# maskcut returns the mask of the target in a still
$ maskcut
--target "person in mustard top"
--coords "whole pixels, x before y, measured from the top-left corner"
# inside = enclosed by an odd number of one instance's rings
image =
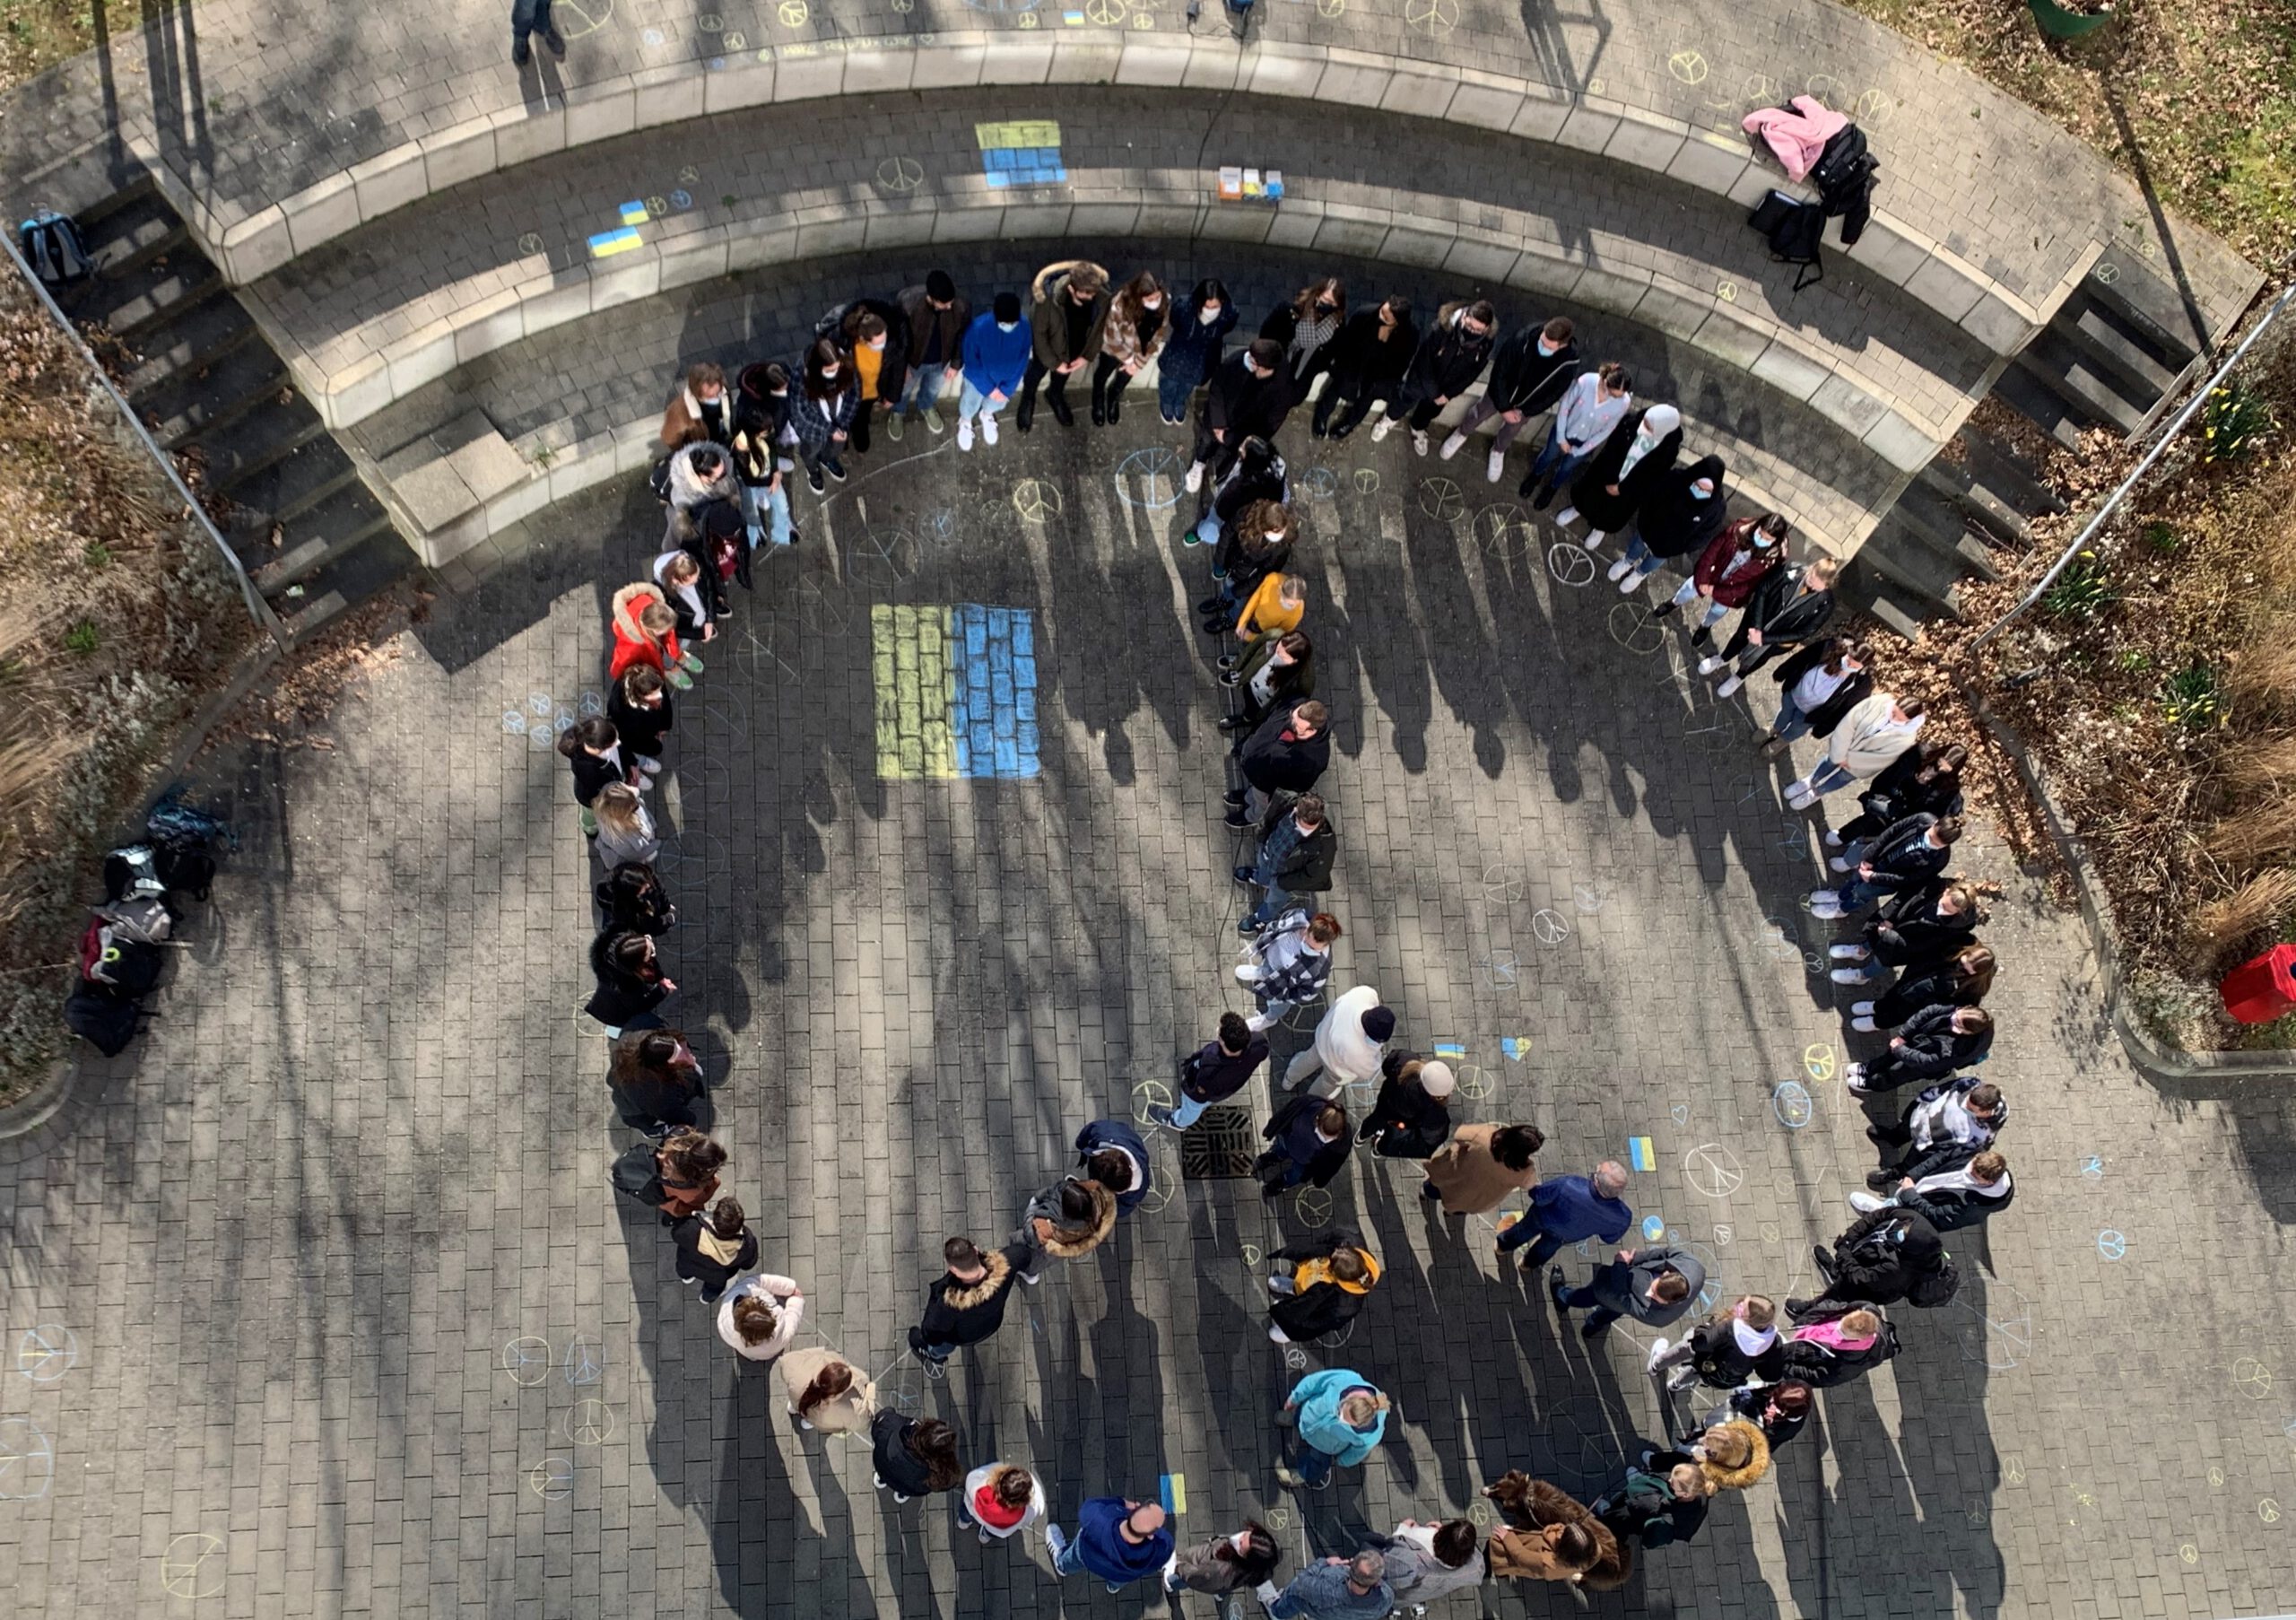
[[[1235,632],[1248,650],[1263,639],[1281,636],[1298,628],[1304,617],[1305,583],[1300,576],[1272,572],[1262,579],[1238,618]]]
[[[1272,1270],[1266,1285],[1275,1297],[1270,1310],[1270,1339],[1281,1345],[1313,1338],[1338,1329],[1354,1319],[1380,1277],[1381,1267],[1358,1234],[1349,1228],[1333,1227],[1278,1250],[1269,1257]]]

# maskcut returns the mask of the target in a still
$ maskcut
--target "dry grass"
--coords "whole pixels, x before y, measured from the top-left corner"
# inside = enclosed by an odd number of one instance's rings
[[[2259,872],[2232,893],[2201,907],[2195,914],[2187,945],[2194,970],[2203,974],[2214,974],[2252,954],[2278,932],[2284,920],[2296,910],[2296,870],[2276,866]]]

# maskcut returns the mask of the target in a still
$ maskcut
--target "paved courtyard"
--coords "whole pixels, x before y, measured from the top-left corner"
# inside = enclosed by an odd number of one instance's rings
[[[212,761],[198,790],[230,807],[242,840],[140,1045],[87,1071],[53,1122],[0,1148],[10,1234],[0,1292],[0,1554],[11,1616],[1130,1615],[1163,1599],[1049,1578],[1040,1541],[981,1548],[937,1501],[899,1508],[872,1489],[865,1444],[794,1432],[771,1377],[739,1367],[671,1271],[663,1234],[611,1198],[604,1040],[583,1017],[590,875],[549,727],[602,691],[605,599],[653,548],[652,500],[623,489],[554,509],[401,640],[402,656],[315,731]],[[696,1034],[766,1262],[807,1289],[807,1332],[877,1372],[886,1399],[955,1423],[967,1460],[1026,1459],[1065,1517],[1086,1494],[1184,1494],[1183,1538],[1265,1517],[1298,1560],[1396,1520],[1467,1511],[1482,1481],[1517,1466],[1590,1494],[1659,1422],[1633,1331],[1592,1356],[1492,1254],[1488,1224],[1428,1219],[1408,1170],[1359,1161],[1320,1211],[1235,1181],[1182,1181],[1171,1140],[1155,1143],[1161,1191],[1098,1257],[1049,1274],[994,1342],[930,1382],[901,1349],[947,1232],[1000,1233],[1087,1118],[1129,1111],[1227,1005],[1235,932],[1210,645],[1187,623],[1205,555],[1179,548],[1169,436],[1143,402],[1110,433],[1039,431],[969,458],[918,433],[877,450],[737,603],[672,741],[673,1017]],[[1462,460],[1419,462],[1397,440],[1303,458],[1309,621],[1341,749],[1326,785],[1340,834],[1341,982],[1378,986],[1409,1046],[1464,1045],[1469,1117],[1537,1122],[1554,1172],[1653,1145],[1629,1198],[1708,1256],[1719,1290],[1796,1291],[1869,1161],[1833,987],[1808,971],[1812,837],[1752,756],[1747,712],[1687,684],[1680,630],[1648,624]],[[2081,930],[1981,832],[1962,865],[2005,885],[1991,924],[2018,1202],[1989,1234],[1959,1239],[1961,1299],[1902,1320],[1907,1353],[1870,1381],[1834,1393],[1771,1476],[1596,1609],[1729,1616],[2235,1616],[2296,1607],[2296,1360],[2284,1295],[2292,1109],[2274,1087],[2165,1093],[2131,1070],[2103,1023]],[[1326,1217],[1361,1224],[1388,1271],[1349,1341],[1306,1355],[1358,1369],[1396,1398],[1387,1441],[1364,1470],[1304,1499],[1277,1490],[1271,1411],[1293,1372],[1267,1340],[1252,1257]],[[880,640],[954,610],[1033,663],[1036,778],[882,778]],[[1488,1588],[1487,1609],[1568,1613],[1559,1590]]]

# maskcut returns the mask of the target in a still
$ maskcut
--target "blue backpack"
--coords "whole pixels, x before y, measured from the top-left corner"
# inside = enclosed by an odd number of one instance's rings
[[[20,247],[26,261],[42,283],[51,287],[72,283],[86,278],[93,269],[75,222],[68,216],[41,208],[20,224]]]

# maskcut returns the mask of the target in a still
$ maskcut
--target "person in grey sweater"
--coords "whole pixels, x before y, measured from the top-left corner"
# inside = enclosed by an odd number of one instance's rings
[[[1472,1521],[1464,1518],[1430,1524],[1405,1518],[1391,1536],[1371,1537],[1385,1559],[1385,1576],[1399,1604],[1422,1609],[1444,1595],[1479,1587],[1489,1572],[1480,1534]]]
[[[1557,1308],[1566,1314],[1574,1308],[1590,1307],[1581,1337],[1595,1339],[1623,1315],[1650,1327],[1665,1327],[1686,1314],[1707,1280],[1702,1262],[1674,1244],[1655,1243],[1638,1250],[1620,1250],[1616,1259],[1599,1267],[1584,1286],[1570,1287],[1559,1265],[1549,1272],[1549,1288]]]

